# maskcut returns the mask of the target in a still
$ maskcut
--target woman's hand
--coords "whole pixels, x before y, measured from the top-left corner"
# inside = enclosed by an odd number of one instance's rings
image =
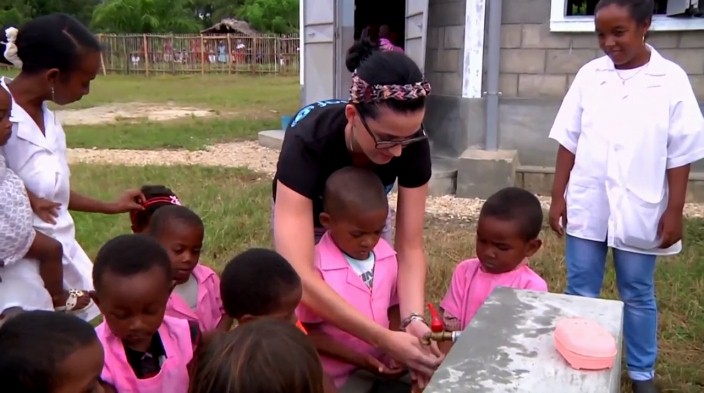
[[[116,214],[125,213],[136,210],[143,210],[142,204],[146,199],[142,192],[138,189],[128,189],[121,194],[114,202],[108,204],[107,214]]]
[[[662,216],[659,223],[658,231],[658,235],[661,239],[660,249],[661,248],[665,249],[670,247],[682,239],[683,231],[683,221],[682,212],[675,209],[667,209]]]
[[[420,322],[412,322],[407,329],[408,332],[388,331],[386,339],[383,342],[383,350],[393,358],[405,365],[412,370],[412,375],[419,385],[424,387],[432,374],[442,361],[442,355],[439,356],[431,351],[431,347],[422,345],[420,339],[423,335],[429,331],[429,328]],[[424,325],[426,330],[419,326],[412,325]],[[436,346],[437,353],[440,353]]]
[[[58,217],[58,210],[62,204],[55,202],[51,201],[47,199],[41,198],[33,194],[28,192],[29,199],[32,210],[41,220],[52,225],[56,223],[55,217]]]
[[[430,334],[431,330],[428,325],[419,321],[412,321],[406,329],[406,332],[418,338],[419,341]],[[412,379],[419,389],[424,389],[433,374],[425,375],[412,370],[411,373]],[[444,359],[444,355],[438,346],[436,342],[431,342],[431,345],[427,346],[423,346],[425,350],[434,356],[439,359],[439,363]]]
[[[566,202],[564,196],[558,197],[553,196],[550,207],[549,212],[549,223],[552,230],[560,237],[562,237],[567,224],[567,213]]]

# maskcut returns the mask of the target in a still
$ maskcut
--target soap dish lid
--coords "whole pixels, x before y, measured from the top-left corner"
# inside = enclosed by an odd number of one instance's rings
[[[565,349],[578,355],[598,358],[615,356],[617,352],[616,339],[598,323],[590,319],[582,318],[567,318],[557,322],[554,334],[554,339],[560,343]]]

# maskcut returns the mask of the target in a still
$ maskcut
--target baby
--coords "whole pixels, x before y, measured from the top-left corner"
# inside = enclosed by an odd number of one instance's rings
[[[34,229],[33,224],[33,202],[48,202],[28,193],[23,182],[6,164],[5,157],[0,153],[0,267],[9,266],[25,258],[36,259],[39,263],[39,273],[50,296],[56,311],[64,311],[79,312],[87,308],[92,304],[88,292],[78,289],[65,290],[63,284],[63,248],[60,242]],[[7,143],[12,133],[12,124],[9,119],[12,107],[12,100],[8,91],[0,87],[0,147]],[[40,214],[42,219],[51,220],[51,215]],[[2,269],[0,269],[0,279],[2,274]]]

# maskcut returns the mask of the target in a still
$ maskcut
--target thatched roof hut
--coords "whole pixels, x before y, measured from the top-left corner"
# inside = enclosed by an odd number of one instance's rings
[[[238,20],[231,18],[227,18],[206,29],[201,31],[201,34],[239,34],[248,36],[252,36],[259,35],[259,32],[251,28],[247,22]]]

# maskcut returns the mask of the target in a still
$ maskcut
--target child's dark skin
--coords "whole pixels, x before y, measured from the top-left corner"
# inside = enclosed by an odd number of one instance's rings
[[[541,239],[526,239],[521,230],[520,222],[513,220],[503,220],[493,217],[480,217],[477,227],[476,236],[476,253],[484,271],[493,274],[499,274],[509,272],[519,266],[521,262],[535,254],[542,244]]]
[[[147,271],[130,277],[119,276],[107,270],[101,280],[100,290],[95,292],[95,301],[104,316],[105,321],[112,332],[121,339],[125,346],[139,352],[147,351],[151,343],[152,337],[158,330],[163,321],[166,308],[166,304],[171,292],[171,282],[169,273],[155,267]]]
[[[104,352],[101,344],[97,339],[91,344],[77,350],[71,354],[57,365],[56,379],[57,383],[51,393],[110,393],[115,390],[105,390],[103,386],[98,382],[104,365]]]
[[[525,259],[533,256],[542,246],[542,242],[539,238],[527,239],[521,229],[521,223],[517,220],[503,220],[495,217],[479,216],[476,233],[476,254],[481,264],[481,269],[487,273],[500,274],[509,272],[517,268]],[[448,353],[452,346],[452,342],[445,341],[438,344],[440,349],[443,353]]]
[[[107,271],[101,279],[102,283],[99,290],[93,293],[95,302],[103,315],[105,321],[112,332],[121,339],[125,347],[141,352],[146,352],[151,344],[152,337],[158,330],[163,321],[167,303],[171,290],[171,282],[170,273],[163,270],[158,267],[154,267],[148,271],[129,277],[120,276]],[[103,384],[106,393],[112,393],[116,392],[113,386]]]
[[[248,314],[241,316],[237,318],[238,324],[242,324],[254,321],[261,318],[271,318],[294,324],[297,322],[295,311],[301,300],[302,296],[302,287],[299,286],[296,290],[289,292],[284,298],[280,300],[279,307],[275,310],[267,315],[256,316]],[[336,393],[336,390],[332,382],[328,376],[324,374],[323,383],[324,393]]]
[[[39,273],[44,283],[45,287],[51,296],[54,307],[65,306],[68,295],[63,286],[63,267],[62,263],[63,253],[63,249],[61,243],[50,237],[40,232],[36,232],[35,238],[26,255],[26,257],[39,260]],[[0,89],[0,146],[4,146],[8,141],[11,136],[12,130],[12,124],[9,120],[12,106],[12,100],[8,92],[4,89]],[[91,299],[86,291],[85,295],[78,298],[75,309],[81,309],[87,306]],[[42,204],[36,202],[42,202],[27,190],[27,193],[33,209]],[[40,217],[44,219],[47,217]]]
[[[363,260],[367,259],[379,241],[388,216],[388,208],[365,211],[349,211],[332,214],[325,212],[321,213],[320,220],[322,224],[329,233],[332,239],[341,251],[354,259]],[[351,348],[345,347],[320,331],[318,324],[304,324],[315,347],[322,354],[336,358],[385,378],[396,379],[406,374],[407,370],[396,365],[385,365],[373,356],[360,353]],[[398,306],[389,308],[390,330],[400,330],[400,312]]]
[[[204,229],[202,226],[194,225],[178,220],[172,220],[168,228],[162,231],[156,239],[164,248],[168,253],[171,263],[174,285],[178,285],[183,284],[188,281],[200,259],[201,252],[204,238]],[[216,329],[222,331],[228,331],[232,325],[233,319],[228,316],[223,316]]]

